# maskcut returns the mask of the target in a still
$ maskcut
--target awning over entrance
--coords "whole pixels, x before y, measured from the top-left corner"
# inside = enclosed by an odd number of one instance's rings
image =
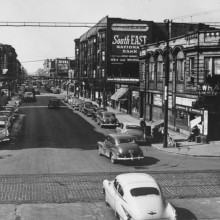
[[[122,97],[128,90],[128,88],[121,88],[119,89],[118,89],[116,93],[111,96],[111,99],[117,101],[118,101],[118,99]]]

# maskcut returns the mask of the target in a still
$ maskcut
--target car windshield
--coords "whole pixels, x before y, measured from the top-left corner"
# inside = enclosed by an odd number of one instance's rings
[[[140,130],[141,129],[140,126],[136,125],[128,125],[127,124],[126,129],[131,129]]]
[[[117,139],[117,143],[119,144],[126,143],[133,143],[136,141],[132,138],[128,137],[120,137]]]
[[[106,113],[105,112],[104,117],[115,117],[115,114],[113,113]]]
[[[144,196],[151,195],[158,195],[160,194],[158,189],[153,187],[140,187],[138,188],[134,188],[130,190],[131,195],[134,197]]]

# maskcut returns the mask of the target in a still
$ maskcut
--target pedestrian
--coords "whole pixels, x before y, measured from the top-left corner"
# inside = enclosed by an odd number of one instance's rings
[[[189,143],[190,142],[195,140],[195,137],[199,135],[200,131],[197,125],[192,128],[192,132],[190,134],[188,138]]]
[[[144,119],[142,118],[140,118],[140,125],[142,132],[143,130],[144,136],[144,140],[146,137],[146,123]]]
[[[97,102],[99,106],[100,108],[101,106],[102,100],[100,96],[97,101]]]

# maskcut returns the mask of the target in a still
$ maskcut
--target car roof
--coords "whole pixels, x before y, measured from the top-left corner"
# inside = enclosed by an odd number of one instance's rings
[[[146,182],[149,187],[154,187],[158,188],[158,184],[157,184],[155,179],[150,175],[145,173],[124,173],[126,174],[121,174],[116,177],[118,181],[119,181],[122,186],[122,187],[129,186],[127,187],[132,188],[138,185],[146,185]]]
[[[133,136],[128,134],[127,134],[113,133],[112,134],[108,134],[108,136],[110,136],[117,139],[117,138],[124,137],[133,138]]]

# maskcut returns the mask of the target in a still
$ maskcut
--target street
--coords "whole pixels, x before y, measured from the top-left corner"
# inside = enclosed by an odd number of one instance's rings
[[[116,164],[112,164],[108,158],[99,156],[97,152],[96,145],[97,141],[104,140],[105,135],[109,133],[114,133],[115,129],[107,129],[101,128],[90,118],[85,116],[79,112],[75,112],[67,105],[63,103],[60,109],[48,109],[47,104],[51,94],[47,92],[37,96],[37,102],[29,103],[23,103],[20,107],[20,114],[12,129],[10,142],[1,144],[0,157],[0,173],[1,177],[0,190],[0,202],[2,205],[0,219],[14,219],[16,218],[6,218],[7,208],[11,209],[11,206],[2,204],[32,204],[29,208],[38,203],[44,203],[46,207],[59,204],[72,203],[89,203],[92,208],[103,206],[103,197],[101,193],[102,181],[106,178],[114,178],[118,173],[129,172],[147,172],[156,178],[159,183],[163,188],[165,197],[172,202],[178,207],[183,220],[187,215],[187,219],[206,219],[212,215],[212,219],[218,219],[216,213],[215,206],[213,205],[213,212],[209,213],[201,212],[195,206],[187,207],[187,202],[183,204],[182,201],[192,201],[203,199],[208,200],[214,197],[220,197],[219,180],[219,158],[197,158],[188,156],[169,154],[158,150],[149,146],[141,146],[144,151],[144,160],[139,162],[120,162]],[[109,207],[104,207],[102,211],[103,218],[99,217],[98,219],[115,219],[114,214]],[[62,219],[53,217],[40,219]],[[99,214],[93,214],[99,216],[101,212],[97,211]],[[94,219],[90,217],[81,219]],[[76,219],[64,217],[63,219]],[[61,94],[56,96],[62,98]],[[215,200],[216,205],[219,200]]]

